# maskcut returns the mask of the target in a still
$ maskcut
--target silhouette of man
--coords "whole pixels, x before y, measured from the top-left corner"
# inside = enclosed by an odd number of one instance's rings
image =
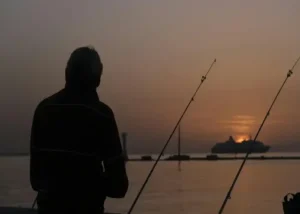
[[[37,199],[38,210],[39,214],[58,213],[104,213],[104,202],[106,197],[117,198],[124,198],[128,188],[128,180],[125,167],[125,161],[123,155],[117,125],[111,108],[99,100],[96,90],[100,83],[103,66],[97,51],[90,47],[80,47],[73,52],[68,61],[65,71],[65,77],[66,83],[64,88],[58,92],[42,101],[37,107],[34,115],[31,133],[30,174],[30,180],[33,189],[38,192]],[[96,120],[93,115],[94,111],[104,116],[95,122],[101,124],[103,128],[102,133],[102,139],[93,139],[101,136],[96,134],[86,140],[91,142],[80,142],[74,136],[80,132],[87,132],[91,130],[91,126],[84,128],[84,125],[75,123],[80,120],[89,122],[87,118],[91,115],[91,120]],[[55,151],[60,149],[74,151],[81,153],[97,154],[86,157],[74,154],[68,156],[68,153],[55,154]],[[76,106],[88,106],[92,110],[91,114],[82,114],[76,110]],[[54,108],[61,105],[66,107],[62,112],[58,109]],[[44,153],[36,150],[36,148],[46,148]],[[46,125],[50,127],[46,132],[42,127]],[[52,110],[45,110],[48,106],[54,106]],[[56,120],[58,117],[56,125],[50,126],[52,122]],[[82,125],[81,130],[77,130],[78,125]],[[59,121],[62,117],[65,121]],[[53,149],[47,152],[47,148]],[[45,123],[45,117],[48,118]]]

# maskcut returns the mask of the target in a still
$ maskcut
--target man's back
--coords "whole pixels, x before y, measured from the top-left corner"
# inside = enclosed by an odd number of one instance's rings
[[[76,209],[84,206],[87,211],[87,206],[94,210],[98,210],[97,207],[101,208],[106,197],[113,197],[117,198],[124,197],[127,191],[128,183],[119,135],[117,125],[112,110],[106,105],[99,100],[95,87],[81,87],[80,81],[75,82],[73,76],[64,89],[44,100],[39,104],[35,112],[32,126],[31,143],[31,162],[30,169],[31,183],[34,190],[38,192],[38,203],[40,213],[47,213],[51,210],[56,212],[63,207],[69,209],[76,204]]]

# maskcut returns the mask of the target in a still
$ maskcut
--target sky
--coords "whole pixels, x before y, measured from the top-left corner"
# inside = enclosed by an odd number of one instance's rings
[[[208,152],[215,143],[225,141],[231,135],[237,139],[241,139],[250,135],[254,137],[269,107],[288,71],[300,55],[300,1],[296,0],[285,1],[281,0],[218,0],[128,0],[124,1],[110,0],[68,0],[55,0],[51,1],[39,0],[1,0],[0,5],[0,95],[1,99],[0,124],[0,151],[28,151],[32,118],[36,105],[43,99],[64,87],[64,71],[68,57],[75,48],[86,45],[93,45],[99,53],[104,65],[103,77],[98,93],[101,100],[109,105],[114,111],[120,132],[128,132],[128,149],[130,153],[158,153],[167,139],[184,109],[213,60],[217,61],[198,93],[181,124],[182,152]],[[285,86],[266,123],[258,139],[278,150],[300,151],[300,114],[298,110],[300,105],[300,63]],[[176,134],[166,152],[175,151],[177,138]]]

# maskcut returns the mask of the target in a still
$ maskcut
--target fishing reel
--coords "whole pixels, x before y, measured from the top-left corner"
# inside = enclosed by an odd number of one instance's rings
[[[283,202],[282,202],[284,213],[285,214],[299,214],[300,212],[300,192],[299,192],[295,194],[289,193],[285,196]]]

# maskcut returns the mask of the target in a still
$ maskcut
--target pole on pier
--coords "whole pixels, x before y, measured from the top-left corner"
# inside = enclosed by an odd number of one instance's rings
[[[180,130],[181,132],[180,128],[180,124],[179,123],[178,130],[178,170],[181,171],[181,135],[179,134],[181,134]]]
[[[127,137],[128,133],[124,132],[122,134],[123,148],[123,154],[126,161],[128,161],[127,145]]]

